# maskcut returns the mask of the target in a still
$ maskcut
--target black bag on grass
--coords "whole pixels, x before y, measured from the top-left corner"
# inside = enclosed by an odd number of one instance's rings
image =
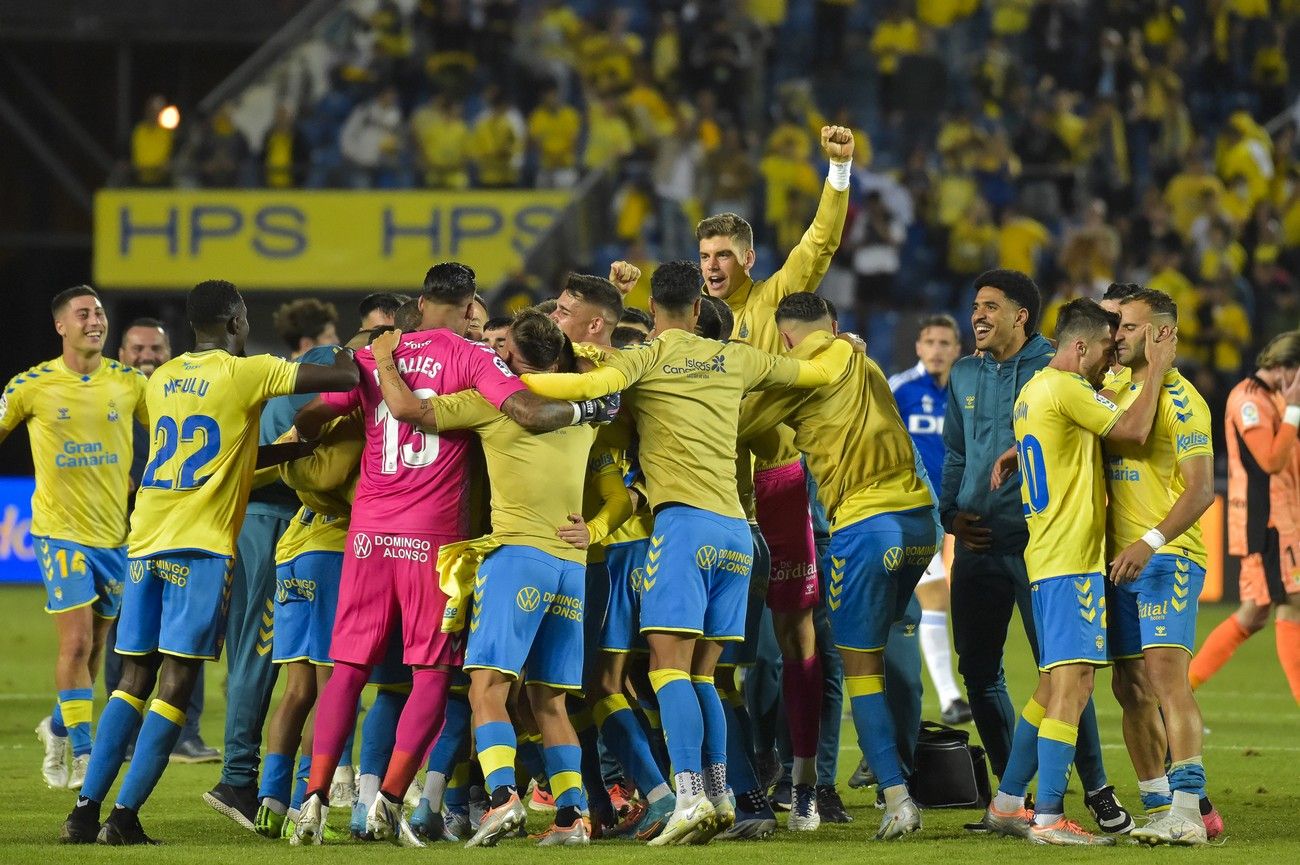
[[[991,800],[990,784],[985,752],[981,747],[969,745],[969,732],[928,721],[922,721],[915,756],[915,771],[911,785],[911,797],[923,808],[960,808],[985,809]]]

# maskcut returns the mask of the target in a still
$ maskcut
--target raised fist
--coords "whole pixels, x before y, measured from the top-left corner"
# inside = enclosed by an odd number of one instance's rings
[[[851,160],[854,148],[854,138],[851,130],[841,126],[824,126],[821,130],[821,144],[824,151],[831,160],[837,162],[847,162]]]
[[[609,278],[622,295],[626,296],[641,278],[641,269],[630,263],[622,260],[611,263]]]

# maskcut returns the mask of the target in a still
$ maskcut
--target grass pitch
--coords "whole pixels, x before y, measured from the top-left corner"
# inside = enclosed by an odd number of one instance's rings
[[[968,835],[960,826],[979,815],[969,811],[926,811],[924,833],[890,845],[869,840],[880,822],[873,791],[841,790],[855,822],[846,826],[823,825],[818,832],[798,835],[782,831],[771,841],[715,843],[703,848],[650,849],[631,842],[602,842],[584,850],[537,850],[528,840],[506,840],[497,849],[468,851],[447,843],[409,852],[384,845],[350,843],[302,850],[243,831],[204,805],[198,797],[218,779],[219,765],[172,765],[141,815],[148,832],[165,843],[155,848],[66,847],[56,843],[58,829],[73,801],[73,793],[46,790],[40,776],[41,749],[32,730],[51,707],[54,632],[42,609],[41,588],[0,588],[0,862],[50,865],[125,862],[213,865],[303,861],[352,863],[433,858],[454,862],[515,863],[522,857],[571,858],[598,865],[634,861],[749,862],[888,863],[997,859],[1000,863],[1097,860],[1168,862],[1190,859],[1228,863],[1295,862],[1300,856],[1300,737],[1300,717],[1276,659],[1272,628],[1248,641],[1224,671],[1198,694],[1208,728],[1205,756],[1211,795],[1227,822],[1226,843],[1197,850],[1122,846],[1084,850],[1035,847],[1023,842]],[[1135,777],[1122,745],[1118,708],[1109,692],[1109,673],[1099,675],[1097,707],[1110,777],[1127,806],[1138,807]],[[203,733],[209,744],[221,745],[223,665],[209,665]],[[1012,637],[1008,673],[1014,702],[1022,702],[1031,691],[1034,673],[1021,637]],[[846,779],[859,757],[851,724],[845,724],[841,753],[841,780]],[[1201,609],[1202,636],[1229,613],[1230,606],[1214,605]],[[1066,805],[1084,826],[1090,826],[1076,782]],[[926,694],[926,717],[938,716],[932,695]],[[542,818],[532,815],[530,831],[543,829]]]

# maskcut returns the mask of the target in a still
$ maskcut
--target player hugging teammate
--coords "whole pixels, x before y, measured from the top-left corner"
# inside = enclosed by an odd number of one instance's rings
[[[855,337],[839,334],[834,310],[814,292],[842,232],[852,136],[827,126],[828,179],[814,224],[776,275],[754,282],[752,232],[741,217],[725,213],[699,223],[700,262],[664,262],[651,276],[648,338],[624,328],[623,296],[641,274],[620,261],[605,278],[573,274],[555,306],[487,323],[470,267],[450,261],[430,268],[417,298],[393,309],[397,324],[370,327],[322,364],[243,356],[248,313],[234,285],[206,281],[188,295],[196,348],[144,376],[99,358],[106,322],[94,291],[73,288],[53,304],[65,355],[15,377],[0,405],[4,432],[28,421],[38,466],[36,512],[50,604],[60,630],[59,713],[41,723],[47,781],[82,788],[60,834],[65,843],[150,844],[138,814],[165,769],[203,663],[222,653],[235,544],[251,487],[280,478],[303,504],[275,550],[274,655],[290,682],[272,726],[256,802],[219,808],[243,827],[302,846],[333,840],[330,807],[353,808],[352,837],[414,847],[449,839],[490,847],[522,832],[529,806],[554,812],[539,845],[574,846],[620,836],[660,846],[769,836],[775,827],[735,670],[754,659],[762,603],[772,607],[793,749],[790,830],[819,828],[817,752],[836,731],[818,730],[825,692],[812,611],[823,602],[860,746],[884,807],[876,839],[897,839],[923,828],[909,789],[920,667],[887,677],[890,640],[926,573],[939,583],[944,528],[958,543],[952,598],[960,671],[1000,783],[978,829],[1052,845],[1110,845],[1119,833],[1150,843],[1197,844],[1223,829],[1206,797],[1200,714],[1188,680],[1198,599],[1207,561],[1198,523],[1212,497],[1211,421],[1204,400],[1174,366],[1179,311],[1163,292],[1115,285],[1105,306],[1079,299],[1061,309],[1054,345],[1036,332],[1040,294],[1027,275],[999,269],[977,277],[972,323],[980,356],[958,360],[955,322],[931,318],[920,333],[944,340],[902,384],[922,380],[902,413],[886,377]],[[1245,526],[1232,547],[1258,575],[1251,622],[1277,605],[1280,649],[1291,633],[1292,570],[1279,571],[1292,541],[1300,341],[1291,333],[1272,343],[1231,407]],[[1110,664],[1147,823],[1138,828],[1107,782],[1090,701],[1095,668]],[[1041,677],[1015,723],[1000,664],[1012,604],[1021,603]],[[88,686],[99,635],[122,594],[117,651],[127,659],[91,747]],[[262,402],[286,394],[312,395],[277,444],[257,446]],[[131,416],[149,425],[149,450],[128,537],[124,520]],[[352,748],[359,699],[368,682],[384,688],[362,729],[362,790],[335,773]],[[813,478],[829,535],[826,573],[815,567],[805,476]],[[1066,817],[1065,782],[1076,761],[1097,833]],[[102,511],[81,513],[52,491],[69,484]],[[108,817],[101,810],[132,744],[135,752]],[[955,682],[944,681],[945,709],[963,709]],[[1040,778],[1034,810],[1025,796],[1035,774]]]

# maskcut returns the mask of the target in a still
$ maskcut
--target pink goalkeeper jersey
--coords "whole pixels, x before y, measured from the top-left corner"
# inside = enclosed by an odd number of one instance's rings
[[[360,406],[367,421],[361,469],[350,524],[351,530],[425,532],[464,539],[468,531],[467,487],[469,482],[466,455],[474,433],[458,430],[442,434],[425,433],[392,417],[381,397],[375,360],[368,347],[355,355],[362,374],[358,386],[348,393],[321,393],[322,400],[344,414]],[[508,397],[526,388],[490,347],[462,338],[446,328],[405,334],[393,355],[401,376],[418,398],[476,389],[498,409]]]

